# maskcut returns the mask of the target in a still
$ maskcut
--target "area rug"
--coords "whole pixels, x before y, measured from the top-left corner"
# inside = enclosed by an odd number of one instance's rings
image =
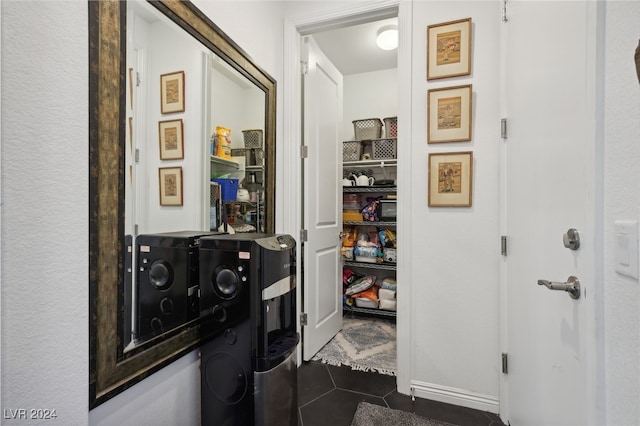
[[[361,402],[358,406],[356,412],[352,421],[351,426],[425,426],[456,426],[449,423],[424,418],[414,414],[393,409],[365,402]]]
[[[343,329],[311,359],[335,366],[348,365],[354,370],[376,372],[382,374],[395,376],[397,371],[396,330],[396,324],[390,321],[376,318],[360,317],[353,318],[343,317]]]

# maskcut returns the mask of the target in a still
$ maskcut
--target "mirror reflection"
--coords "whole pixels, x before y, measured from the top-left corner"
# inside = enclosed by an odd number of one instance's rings
[[[163,242],[150,235],[178,233],[192,245],[199,235],[213,231],[232,232],[266,232],[264,184],[266,171],[264,137],[267,104],[265,91],[194,38],[145,1],[127,1],[126,72],[125,213],[124,230],[125,234],[124,321],[122,325],[123,352],[151,344],[157,337],[178,332],[181,326],[198,322],[197,285],[179,282],[180,294],[149,302],[143,286],[162,291],[171,289],[172,281],[188,275],[188,257],[176,263],[155,261],[146,255]],[[187,268],[185,274],[175,269],[181,267]]]

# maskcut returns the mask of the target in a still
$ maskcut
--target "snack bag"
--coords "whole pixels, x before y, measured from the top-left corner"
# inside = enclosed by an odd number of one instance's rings
[[[351,296],[364,291],[372,287],[376,280],[376,276],[366,276],[359,279],[354,282],[348,286],[344,293],[346,296]]]
[[[357,229],[354,225],[354,227],[344,227],[343,230],[343,247],[354,247],[356,244],[357,233]]]
[[[361,292],[357,293],[351,296],[355,299],[367,299],[377,304],[379,301],[378,292],[380,287],[377,285],[373,285],[373,286]]]
[[[379,203],[379,199],[375,199],[367,204],[367,205],[360,210],[363,216],[364,221],[379,221],[377,212],[377,208]]]
[[[222,158],[231,159],[231,130],[227,128],[220,126],[216,126],[216,138],[217,142],[216,147],[216,156]]]

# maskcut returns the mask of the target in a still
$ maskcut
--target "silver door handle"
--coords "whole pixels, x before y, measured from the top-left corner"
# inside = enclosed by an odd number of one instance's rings
[[[567,282],[554,282],[546,280],[538,280],[538,285],[543,285],[552,290],[557,290],[564,291],[568,292],[571,298],[576,299],[580,298],[580,283],[577,277],[571,275],[567,280]]]

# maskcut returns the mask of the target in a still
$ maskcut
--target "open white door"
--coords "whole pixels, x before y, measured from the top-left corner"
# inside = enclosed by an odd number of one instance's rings
[[[307,69],[303,77],[304,142],[308,150],[303,169],[304,179],[303,190],[304,226],[307,231],[307,239],[303,247],[303,305],[307,318],[307,324],[303,328],[303,360],[309,360],[342,328],[342,279],[340,254],[342,225],[341,206],[342,200],[338,198],[342,174],[342,151],[339,142],[339,128],[342,118],[342,76],[320,50],[311,36],[303,38],[302,57]]]
[[[510,2],[508,12],[509,20],[506,24],[506,94],[508,125],[508,137],[506,143],[506,211],[508,250],[506,261],[506,346],[508,354],[508,373],[506,377],[508,409],[501,414],[511,425],[588,425],[594,400],[594,386],[591,378],[594,353],[594,321],[596,220],[595,200],[599,170],[595,165],[595,36],[595,7],[587,2],[554,2],[552,14],[548,5],[537,2]],[[549,289],[538,281],[566,282],[570,276],[578,277],[581,287],[578,299],[571,298],[568,292]],[[563,235],[571,228],[577,228],[583,242],[577,251],[564,247]]]

